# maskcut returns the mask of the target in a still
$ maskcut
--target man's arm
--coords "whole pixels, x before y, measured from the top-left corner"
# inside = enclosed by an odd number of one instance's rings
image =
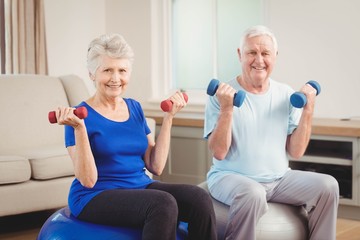
[[[208,138],[208,145],[210,150],[214,157],[219,160],[223,160],[227,154],[231,144],[231,137],[232,139],[231,132],[232,125],[233,107],[233,101],[235,90],[229,85],[224,83],[220,83],[216,93],[216,95],[219,101],[220,107],[220,111],[218,120],[216,126]]]
[[[288,153],[292,158],[297,159],[301,158],[304,154],[310,140],[311,134],[312,125],[312,121],[314,109],[315,104],[316,90],[307,83],[301,90],[305,95],[307,99],[307,102],[303,109],[303,111],[298,126],[291,135],[288,136],[287,141],[286,148]]]

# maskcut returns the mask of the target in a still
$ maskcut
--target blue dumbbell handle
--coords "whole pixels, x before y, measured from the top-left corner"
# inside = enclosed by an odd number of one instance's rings
[[[307,102],[306,95],[301,92],[296,92],[292,94],[290,98],[290,101],[293,106],[297,108],[301,108],[305,106]],[[317,91],[316,95],[320,94],[321,90],[320,84],[317,82],[313,80],[309,81],[306,83],[309,84]]]
[[[233,104],[234,106],[239,107],[241,106],[244,100],[246,95],[244,91],[240,90],[234,95]],[[216,79],[212,79],[209,84],[207,90],[207,94],[211,96],[214,96],[218,88],[220,81]]]

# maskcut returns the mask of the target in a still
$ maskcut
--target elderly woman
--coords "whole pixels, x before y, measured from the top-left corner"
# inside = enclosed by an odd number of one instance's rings
[[[115,34],[99,36],[90,43],[87,60],[89,75],[96,87],[95,95],[77,105],[88,109],[88,117],[80,120],[73,112],[74,108],[60,107],[56,112],[58,123],[65,126],[65,143],[74,165],[75,177],[70,189],[69,198],[69,206],[73,215],[82,220],[94,223],[120,226],[143,227],[143,239],[155,240],[163,240],[175,239],[178,220],[188,222],[189,239],[198,240],[202,239],[207,240],[216,239],[215,216],[211,200],[206,192],[196,186],[181,184],[168,184],[153,180],[145,174],[145,169],[156,175],[161,175],[168,157],[172,121],[176,113],[187,104],[179,91],[169,98],[173,103],[172,109],[164,114],[163,122],[156,143],[152,139],[140,103],[130,98],[122,97],[130,81],[133,59],[133,51],[121,35]]]

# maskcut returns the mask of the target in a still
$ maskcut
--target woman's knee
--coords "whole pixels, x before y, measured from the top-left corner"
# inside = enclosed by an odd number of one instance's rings
[[[212,207],[212,202],[210,194],[205,190],[199,187],[195,186],[193,186],[193,188],[191,192],[191,202],[195,205],[203,206]]]
[[[166,192],[161,191],[157,190],[148,190],[152,191],[151,195],[148,199],[149,203],[149,208],[145,209],[147,213],[143,229],[143,234],[142,239],[174,239],[176,232],[178,214],[178,210],[176,201],[172,195]]]
[[[177,220],[178,212],[178,208],[177,203],[174,197],[170,194],[166,192],[161,191],[157,191],[157,194],[153,196],[152,203],[150,207],[149,212],[150,217],[156,216],[155,217],[163,219],[164,221]]]

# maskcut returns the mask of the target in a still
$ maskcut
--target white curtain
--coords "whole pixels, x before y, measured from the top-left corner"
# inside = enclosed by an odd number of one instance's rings
[[[5,0],[4,6],[5,14],[5,74],[36,74],[47,75],[48,71],[47,64],[44,13],[44,7],[43,0]]]

